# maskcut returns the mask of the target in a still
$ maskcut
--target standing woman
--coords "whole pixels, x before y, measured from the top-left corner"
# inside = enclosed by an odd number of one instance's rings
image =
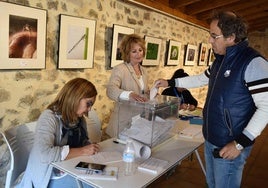
[[[130,35],[126,35],[123,39],[121,43],[120,48],[121,56],[124,62],[114,67],[106,90],[107,96],[111,99],[116,102],[121,99],[128,100],[132,100],[142,102],[144,102],[148,100],[146,96],[149,92],[148,85],[148,79],[147,74],[145,70],[141,65],[145,55],[146,50],[145,45],[145,41],[141,37],[136,34],[132,34]],[[106,132],[109,136],[114,137],[117,133],[117,119],[118,107],[116,104],[108,126]]]
[[[25,174],[21,183],[20,187],[28,188],[32,187],[45,188],[51,188],[62,187],[66,188],[77,187],[76,180],[69,175],[63,173],[58,170],[53,168],[49,163],[61,161],[84,155],[85,156],[93,155],[99,151],[99,145],[90,143],[87,133],[87,125],[84,117],[90,110],[95,101],[97,93],[95,86],[87,80],[82,78],[76,78],[69,81],[61,90],[55,99],[40,116],[37,122],[36,133],[33,148],[30,154]],[[90,186],[83,183],[83,187],[90,187]]]

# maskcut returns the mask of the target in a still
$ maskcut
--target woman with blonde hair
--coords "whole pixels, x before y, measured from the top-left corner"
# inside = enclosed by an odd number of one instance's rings
[[[40,116],[37,123],[36,133],[33,148],[30,154],[25,174],[19,187],[23,187],[27,188],[31,187],[46,188],[62,187],[66,188],[77,187],[76,179],[52,167],[49,163],[70,159],[81,155],[88,156],[93,155],[100,150],[99,145],[91,143],[88,137],[86,121],[84,116],[90,111],[96,99],[97,91],[94,85],[88,80],[81,78],[75,78],[66,83],[54,100]],[[83,187],[92,187],[84,183],[83,183]]]
[[[106,92],[108,97],[114,101],[119,101],[120,99],[127,100],[132,100],[136,101],[143,102],[147,101],[148,99],[147,95],[149,94],[148,82],[148,78],[146,70],[141,66],[141,62],[142,62],[145,56],[146,51],[145,44],[145,40],[136,34],[131,34],[125,36],[122,40],[120,47],[121,56],[124,62],[114,67],[108,84]],[[106,133],[112,137],[116,136],[117,132],[117,123],[116,125],[117,120],[116,115],[118,112],[118,106],[116,105],[112,114],[109,124],[107,128]]]

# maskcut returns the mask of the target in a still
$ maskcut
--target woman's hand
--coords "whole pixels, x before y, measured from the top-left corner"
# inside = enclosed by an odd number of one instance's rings
[[[180,105],[180,109],[187,110],[188,108],[188,104],[184,103]]]
[[[196,109],[197,108],[193,105],[184,103],[180,105],[180,109],[192,111]]]
[[[78,148],[71,148],[70,147],[69,152],[66,158],[67,159],[69,159],[80,156],[88,156],[93,155],[99,152],[100,150],[100,146],[97,144],[91,144]]]
[[[191,105],[191,103],[188,107],[189,112],[190,111],[194,111],[196,108],[196,106],[195,105]]]
[[[84,154],[87,155],[93,155],[99,152],[100,148],[101,147],[97,144],[90,144],[88,145],[87,145],[83,147],[82,148]]]
[[[146,102],[148,99],[133,92],[131,92],[129,96],[130,99],[141,102]]]

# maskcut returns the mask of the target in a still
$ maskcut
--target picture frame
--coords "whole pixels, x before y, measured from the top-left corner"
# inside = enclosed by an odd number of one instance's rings
[[[179,63],[180,54],[181,50],[181,42],[176,41],[172,40],[169,40],[168,45],[168,51],[166,60],[166,64],[167,66],[174,65],[178,65]]]
[[[112,43],[111,57],[111,61],[110,68],[112,68],[117,65],[121,63],[123,63],[123,61],[121,57],[120,48],[120,44],[125,35],[134,34],[135,31],[134,28],[124,26],[115,24],[113,24],[113,28]]]
[[[144,59],[142,62],[142,65],[147,66],[157,66],[159,64],[160,56],[161,44],[162,40],[159,38],[149,36],[145,36],[145,40],[146,52]]]
[[[207,60],[208,56],[209,52],[208,54],[209,49],[208,48],[208,44],[204,43],[201,43],[200,45],[199,52],[198,65],[201,66],[207,66]]]
[[[185,56],[184,65],[187,66],[193,66],[195,64],[197,51],[197,46],[189,44],[187,44],[186,49]]]
[[[1,24],[0,33],[0,50],[0,69],[45,69],[46,51],[46,35],[47,15],[47,11],[43,9],[35,8],[28,7],[5,2],[0,2],[0,26]]]
[[[58,69],[76,69],[89,68],[93,68],[94,53],[95,39],[96,24],[96,20],[93,20],[85,18],[77,17],[61,14],[60,13],[59,46]]]
[[[213,54],[213,50],[211,47],[209,50],[208,56],[208,60],[207,64],[208,66],[212,65],[212,64],[215,59],[214,52]]]

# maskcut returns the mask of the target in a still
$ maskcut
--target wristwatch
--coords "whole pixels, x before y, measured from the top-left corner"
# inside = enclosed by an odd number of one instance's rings
[[[240,144],[235,141],[234,141],[236,149],[240,151],[244,149],[244,147]]]

